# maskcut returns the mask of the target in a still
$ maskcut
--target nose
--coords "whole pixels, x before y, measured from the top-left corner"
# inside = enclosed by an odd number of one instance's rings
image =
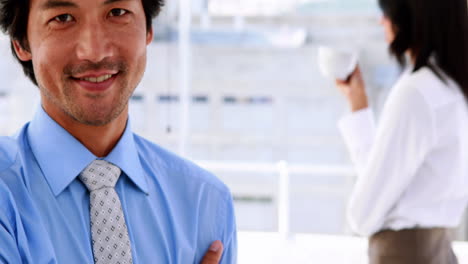
[[[106,29],[104,25],[98,21],[94,21],[92,22],[88,22],[83,24],[77,36],[76,55],[79,60],[86,60],[92,62],[99,62],[108,57],[113,57],[113,46],[110,34]]]

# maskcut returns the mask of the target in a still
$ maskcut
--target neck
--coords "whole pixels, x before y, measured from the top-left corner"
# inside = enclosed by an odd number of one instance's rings
[[[128,117],[128,106],[118,117],[107,124],[102,126],[92,126],[80,123],[61,111],[59,115],[54,109],[48,109],[43,103],[43,107],[50,117],[66,130],[79,141],[92,153],[98,157],[104,157],[108,155],[116,145],[123,134],[125,129]]]
[[[413,65],[416,63],[416,58],[414,54],[411,50],[408,49],[406,52],[407,56],[409,57],[410,61]]]

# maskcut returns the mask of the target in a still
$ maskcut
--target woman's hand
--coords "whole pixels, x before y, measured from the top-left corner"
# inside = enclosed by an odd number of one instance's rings
[[[350,105],[352,113],[364,109],[368,107],[368,102],[367,95],[365,89],[365,85],[361,73],[359,66],[357,66],[355,70],[346,81],[336,79],[336,84],[339,89],[344,94],[348,101]]]

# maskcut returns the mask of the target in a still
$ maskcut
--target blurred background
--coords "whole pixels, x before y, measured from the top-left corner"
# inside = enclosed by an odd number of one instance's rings
[[[366,239],[354,237],[347,225],[345,210],[348,198],[354,182],[355,174],[337,127],[337,121],[347,110],[346,103],[332,82],[320,74],[317,61],[317,50],[320,45],[351,48],[359,52],[359,61],[377,117],[388,92],[401,70],[389,56],[382,29],[379,24],[381,14],[375,0],[167,0],[164,12],[154,21],[155,39],[148,49],[148,63],[146,73],[130,102],[131,123],[134,131],[158,144],[190,159],[214,173],[229,186],[234,196],[239,234],[239,263],[366,263]],[[23,75],[18,63],[13,61],[7,36],[0,36],[0,135],[11,135],[30,119],[39,105],[38,90]],[[457,242],[455,249],[462,263],[468,250],[464,242]],[[466,221],[456,230],[457,240],[467,240]]]

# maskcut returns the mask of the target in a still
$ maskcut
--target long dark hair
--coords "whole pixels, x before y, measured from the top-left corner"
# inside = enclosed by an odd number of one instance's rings
[[[29,50],[29,47],[27,39],[27,28],[29,12],[29,0],[0,0],[0,30],[1,30],[9,35],[11,40],[17,40],[24,50]],[[147,31],[152,28],[152,19],[156,17],[160,12],[161,9],[164,4],[164,0],[142,0],[142,3],[145,14]],[[11,49],[14,56],[21,65],[26,76],[37,86],[37,81],[34,72],[32,61],[22,61],[18,58],[12,43]]]
[[[405,64],[405,52],[410,50],[415,60],[414,71],[416,71],[423,67],[429,67],[441,80],[445,81],[442,74],[438,72],[437,67],[441,69],[444,73],[457,82],[468,101],[468,11],[467,0],[379,0],[379,4],[385,16],[392,22],[395,35],[395,39],[390,45],[390,51],[397,59],[403,67]],[[430,57],[434,57],[436,66],[431,64]]]

